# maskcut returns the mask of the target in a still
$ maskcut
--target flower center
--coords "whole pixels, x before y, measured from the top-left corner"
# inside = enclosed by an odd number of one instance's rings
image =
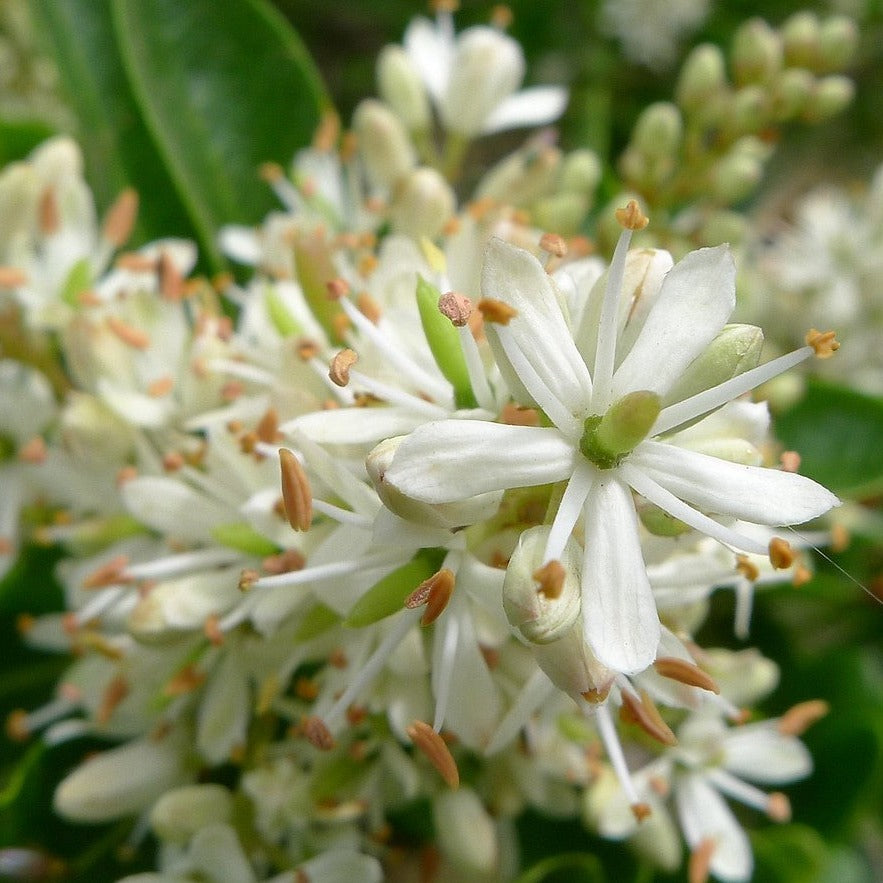
[[[610,469],[616,467],[648,435],[660,412],[661,406],[659,395],[650,391],[637,391],[626,395],[613,404],[603,416],[591,415],[584,420],[584,431],[579,443],[580,452],[599,469]]]

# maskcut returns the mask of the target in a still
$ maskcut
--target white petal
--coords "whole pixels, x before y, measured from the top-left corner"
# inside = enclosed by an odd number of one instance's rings
[[[685,369],[708,345],[724,326],[735,305],[735,264],[726,245],[691,252],[670,271],[632,349],[614,375],[614,397],[619,397],[631,391],[650,390],[662,395],[678,380]]]
[[[332,848],[324,851],[319,855],[299,866],[295,879],[302,872],[305,879],[314,880],[318,883],[351,883],[355,881],[362,883],[379,883],[383,878],[383,871],[377,859],[343,848]]]
[[[762,524],[777,525],[798,524],[819,516],[840,502],[834,495],[809,478],[775,469],[743,465],[658,442],[647,441],[640,444],[632,454],[631,462],[676,496],[702,509]]]
[[[260,241],[256,232],[253,228],[239,225],[226,225],[219,230],[218,245],[223,254],[238,263],[254,266],[261,260],[262,252]]]
[[[231,826],[223,824],[213,824],[203,828],[195,834],[190,846],[190,861],[200,878],[227,883],[253,883],[256,879],[235,831]]]
[[[158,428],[167,424],[175,411],[175,401],[169,396],[157,398],[114,383],[102,376],[98,381],[98,393],[109,408],[125,420],[135,425],[150,428]]]
[[[433,99],[437,103],[442,99],[447,86],[454,53],[454,44],[441,29],[434,26],[432,22],[422,16],[412,20],[405,31],[403,42],[406,51]]]
[[[488,116],[482,128],[482,134],[489,134],[517,127],[531,127],[545,125],[559,118],[565,110],[568,100],[568,93],[566,89],[556,86],[537,86],[524,89],[509,96],[500,103]]]
[[[686,776],[679,781],[676,788],[676,802],[682,829],[689,846],[694,850],[706,837],[716,843],[711,862],[711,873],[723,881],[746,881],[750,879],[753,866],[753,857],[747,836],[720,795],[698,773]]]
[[[615,477],[604,476],[595,485],[585,507],[585,555],[583,569],[583,614],[586,639],[600,662],[615,670],[627,674],[642,671],[654,661],[660,637],[660,626],[640,547],[637,518],[629,489]]]
[[[372,444],[391,437],[408,433],[426,421],[426,417],[407,407],[394,406],[367,408],[342,408],[318,411],[301,416],[287,424],[284,428],[298,430],[318,444]]]
[[[583,414],[590,401],[591,381],[588,370],[573,341],[571,332],[565,320],[554,283],[537,259],[526,251],[495,238],[489,242],[482,274],[481,290],[484,297],[500,300],[514,308],[518,314],[507,327],[525,358],[548,389],[573,414]],[[489,340],[494,344],[493,326],[489,326]],[[500,356],[500,346],[494,346],[496,356]]]
[[[575,451],[555,429],[510,426],[470,420],[445,420],[424,424],[403,441],[383,479],[399,491],[418,500],[431,503],[451,502],[491,491],[539,485],[564,479],[573,471]]]
[[[776,784],[794,781],[808,776],[812,770],[812,759],[807,749],[798,739],[780,734],[767,724],[763,723],[732,730],[727,734],[724,745],[724,766],[730,772],[740,777],[762,784]]]
[[[212,673],[201,698],[197,720],[197,747],[202,757],[212,765],[217,765],[228,761],[235,749],[245,745],[247,728],[250,720],[251,700],[249,687],[241,662],[234,653],[227,653]]]

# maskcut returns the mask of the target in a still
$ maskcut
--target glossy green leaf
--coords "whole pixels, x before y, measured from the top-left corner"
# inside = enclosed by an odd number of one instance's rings
[[[775,432],[786,447],[797,450],[802,459],[800,471],[844,496],[861,497],[879,493],[883,488],[883,401],[852,390],[818,382],[810,382],[804,399],[776,419]]]
[[[295,33],[269,4],[256,0],[219,3],[215,0],[112,0],[113,23],[122,61],[143,119],[174,184],[175,191],[200,238],[217,258],[213,237],[225,222],[256,223],[276,203],[257,173],[261,164],[270,160],[288,165],[296,150],[309,144],[326,101],[317,72]]]

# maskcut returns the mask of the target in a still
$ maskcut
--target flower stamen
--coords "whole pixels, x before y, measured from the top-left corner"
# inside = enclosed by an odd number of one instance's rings
[[[431,727],[423,721],[415,720],[405,731],[415,745],[427,758],[448,786],[452,789],[457,789],[459,785],[459,772],[454,759],[443,738]]]

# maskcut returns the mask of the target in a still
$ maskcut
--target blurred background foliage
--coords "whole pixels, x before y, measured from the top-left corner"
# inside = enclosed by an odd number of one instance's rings
[[[334,105],[345,123],[359,99],[374,93],[374,59],[383,44],[400,40],[405,26],[424,6],[404,0],[235,0],[32,0],[22,3],[0,2],[0,163],[21,158],[53,131],[71,131],[84,147],[89,181],[103,210],[128,183],[143,194],[137,241],[161,235],[188,235],[200,242],[204,271],[225,270],[213,236],[226,221],[257,222],[274,204],[256,169],[265,160],[287,164],[298,147],[307,144],[324,108]],[[795,820],[786,826],[761,825],[753,836],[758,881],[860,883],[883,879],[883,612],[873,593],[883,596],[883,402],[863,395],[815,383],[803,399],[777,416],[777,430],[785,446],[802,452],[805,472],[847,496],[853,540],[847,548],[818,561],[817,575],[809,585],[765,591],[758,597],[751,642],[781,665],[781,684],[762,711],[772,715],[807,697],[827,699],[832,713],[806,735],[817,765],[814,777],[791,788]],[[660,73],[625,61],[617,43],[598,29],[600,2],[513,0],[511,32],[526,49],[529,82],[565,82],[573,98],[559,129],[563,147],[592,146],[611,172],[640,111],[653,101],[671,98],[677,65]],[[708,20],[681,50],[706,40],[726,46],[738,24],[756,14],[777,25],[798,8],[852,13],[860,24],[861,50],[850,73],[858,85],[850,111],[820,128],[787,130],[757,200],[780,205],[819,180],[862,181],[883,157],[883,0],[803,4],[788,0],[761,3],[712,3]],[[0,847],[35,847],[61,860],[44,868],[50,878],[104,880],[150,865],[148,839],[134,855],[126,846],[130,824],[92,827],[65,825],[50,812],[53,786],[83,753],[83,744],[46,749],[37,742],[19,744],[4,738],[0,750]],[[4,711],[44,703],[66,661],[29,651],[18,639],[17,618],[62,607],[61,593],[51,575],[59,550],[32,547],[0,584],[1,704]],[[528,815],[519,821],[525,883],[670,879],[638,864],[627,850],[591,836],[580,824]],[[732,596],[718,594],[702,645],[740,647],[732,635]],[[428,835],[428,815],[418,805],[394,822],[414,844]],[[464,2],[458,16],[459,27],[489,20],[493,3]],[[7,852],[0,878],[22,879],[27,867]]]

